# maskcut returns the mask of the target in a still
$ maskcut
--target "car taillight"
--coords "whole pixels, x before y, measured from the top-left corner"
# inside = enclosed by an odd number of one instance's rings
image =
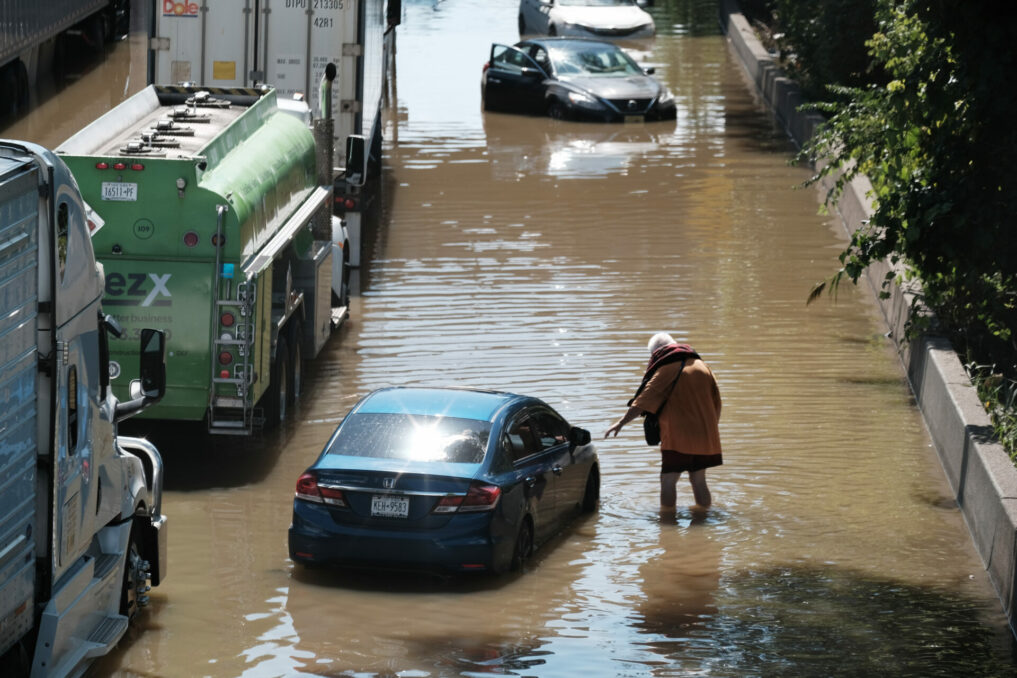
[[[464,495],[447,495],[440,498],[433,509],[433,513],[453,513],[457,511],[462,503],[463,503]]]
[[[482,69],[482,73],[485,73],[490,67],[490,62],[488,62],[484,64]]]
[[[448,495],[440,498],[432,510],[433,513],[478,512],[491,510],[495,508],[501,495],[501,489],[496,486],[477,483],[471,485],[466,495]]]
[[[319,484],[314,474],[306,472],[297,481],[295,494],[297,498],[312,502],[326,504],[338,507],[347,507],[342,490],[330,486],[326,484]]]
[[[481,511],[485,511],[494,509],[500,497],[501,491],[499,487],[491,485],[475,484],[470,487],[459,509],[460,512]]]

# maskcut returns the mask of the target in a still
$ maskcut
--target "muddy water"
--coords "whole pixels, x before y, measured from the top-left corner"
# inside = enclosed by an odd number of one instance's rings
[[[367,240],[350,322],[315,361],[297,417],[284,430],[255,441],[205,441],[190,433],[160,432],[158,440],[168,465],[169,577],[119,650],[96,665],[94,673],[143,676],[438,675],[1008,675],[1014,672],[1009,632],[944,481],[926,432],[883,336],[868,290],[844,288],[835,302],[803,303],[811,285],[833,271],[843,236],[819,211],[815,192],[794,189],[808,174],[787,164],[793,151],[753,99],[717,28],[713,2],[656,0],[657,39],[632,48],[678,94],[679,121],[634,127],[585,125],[480,113],[479,76],[490,43],[516,41],[514,0],[405,2],[391,106],[386,115],[385,201],[378,231]],[[390,384],[460,384],[517,390],[540,395],[599,438],[639,382],[648,335],[663,328],[695,346],[716,371],[722,391],[724,466],[709,473],[716,504],[704,518],[683,509],[669,519],[656,515],[656,458],[633,426],[600,445],[603,506],[541,551],[525,575],[503,579],[438,582],[421,577],[303,571],[287,561],[286,532],[294,481],[348,408],[369,389]],[[70,134],[63,119],[100,94],[107,101],[120,96],[125,76],[83,78],[7,133],[54,145]],[[683,484],[679,502],[692,502]]]

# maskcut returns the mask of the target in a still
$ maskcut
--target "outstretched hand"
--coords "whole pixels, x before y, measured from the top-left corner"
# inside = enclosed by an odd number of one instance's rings
[[[606,430],[604,437],[607,438],[613,433],[615,437],[626,424],[644,412],[639,408],[631,405],[626,412],[613,424]]]

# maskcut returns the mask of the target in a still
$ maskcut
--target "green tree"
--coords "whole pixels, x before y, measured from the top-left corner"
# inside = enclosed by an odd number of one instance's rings
[[[922,281],[927,304],[935,310],[944,328],[973,360],[996,365],[1012,378],[1017,375],[1014,329],[1017,318],[1017,240],[1011,232],[1017,197],[1009,164],[1017,151],[1017,129],[1012,120],[1015,109],[1014,67],[1017,26],[1002,3],[985,0],[877,0],[877,31],[867,43],[872,60],[886,73],[886,84],[833,88],[836,102],[816,105],[829,116],[828,122],[806,148],[808,158],[827,163],[815,178],[843,171],[832,197],[858,172],[872,179],[877,207],[870,222],[857,230],[840,258],[843,268],[829,281],[833,287],[845,276],[855,282],[869,264],[885,258],[902,262]]]

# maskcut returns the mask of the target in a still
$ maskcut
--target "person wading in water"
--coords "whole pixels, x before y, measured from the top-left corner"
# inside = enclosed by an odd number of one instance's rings
[[[676,505],[676,483],[683,472],[688,472],[696,505],[693,509],[706,510],[713,501],[706,479],[706,469],[723,464],[718,424],[722,405],[718,386],[711,370],[690,345],[677,343],[668,333],[659,333],[651,337],[648,346],[651,356],[642,381],[626,412],[605,431],[605,438],[617,434],[628,423],[640,415],[657,413],[659,419],[661,456],[661,484],[660,501],[662,513],[674,512]]]

